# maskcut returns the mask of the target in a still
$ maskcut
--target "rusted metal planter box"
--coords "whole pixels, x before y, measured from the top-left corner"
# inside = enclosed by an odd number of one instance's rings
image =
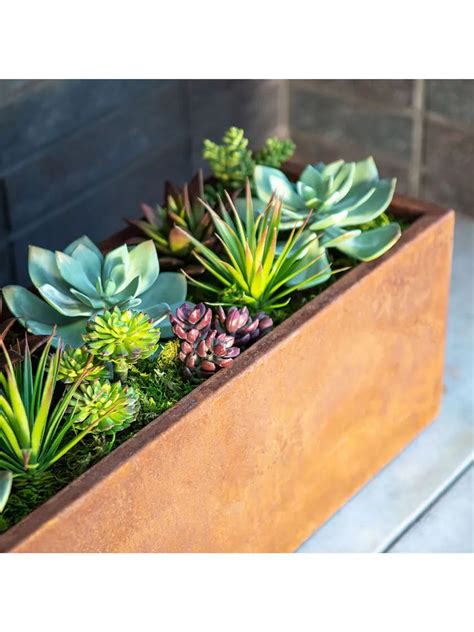
[[[23,520],[0,537],[0,551],[37,552],[285,552],[294,550],[401,450],[436,416],[442,392],[443,364],[454,213],[396,195],[391,208],[397,215],[417,217],[393,249],[376,261],[358,265],[235,361],[234,366],[217,374]]]

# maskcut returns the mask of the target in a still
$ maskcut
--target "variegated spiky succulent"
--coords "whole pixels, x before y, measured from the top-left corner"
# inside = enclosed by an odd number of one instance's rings
[[[183,302],[186,296],[186,280],[181,273],[159,273],[159,264],[156,250],[151,239],[129,249],[125,244],[104,255],[85,235],[69,245],[64,252],[52,252],[46,249],[30,246],[29,253],[29,274],[42,299],[21,286],[8,286],[3,289],[3,295],[10,310],[28,330],[37,334],[50,334],[54,331],[69,346],[78,347],[83,344],[82,336],[85,332],[86,324],[90,317],[116,305],[122,309],[137,308],[154,318],[162,316]],[[165,326],[161,330],[162,337],[171,336],[171,327]]]
[[[111,383],[107,381],[96,380],[91,383],[81,385],[79,389],[75,392],[71,402],[72,420],[75,427],[82,431],[91,428],[93,432],[104,432],[115,433],[128,427],[134,420],[138,411],[138,398],[132,387],[123,385],[119,382]]]
[[[255,216],[250,191],[250,185],[247,181],[244,215],[243,221],[228,193],[227,200],[231,210],[231,214],[221,205],[221,217],[209,209],[218,235],[225,253],[220,256],[189,235],[196,248],[194,255],[215,279],[213,283],[190,278],[191,283],[217,296],[219,303],[227,305],[246,305],[254,311],[274,309],[287,304],[292,293],[301,287],[318,283],[321,276],[327,274],[323,266],[318,268],[313,274],[299,282],[292,282],[320,260],[319,254],[307,261],[301,261],[302,256],[307,250],[307,244],[300,240],[306,224],[290,233],[281,251],[277,251],[277,238],[280,227],[282,207],[281,201],[275,198],[270,199],[263,210]],[[309,211],[306,222],[311,218]]]
[[[145,219],[135,220],[126,220],[131,224],[139,228],[147,237],[152,239],[160,255],[161,265],[172,268],[181,267],[190,261],[192,251],[194,247],[188,238],[175,227],[180,226],[199,240],[208,244],[212,242],[213,228],[210,216],[204,204],[199,200],[205,200],[202,170],[188,183],[181,190],[171,183],[167,182],[165,186],[165,205],[153,208],[145,203],[141,206]]]
[[[118,307],[97,315],[87,323],[84,339],[86,350],[103,362],[113,362],[117,376],[124,382],[127,378],[129,365],[134,364],[140,360],[150,357],[157,351],[160,338],[159,322],[149,318],[144,312],[136,312],[132,310],[121,311]]]
[[[58,379],[67,384],[75,382],[87,369],[87,373],[85,374],[84,381],[93,381],[97,379],[106,379],[110,377],[110,371],[106,366],[100,363],[94,363],[94,359],[90,352],[84,346],[79,348],[66,347],[61,357],[58,373]]]
[[[247,307],[240,308],[233,306],[225,310],[221,306],[217,306],[217,315],[214,322],[214,328],[219,331],[235,337],[235,345],[241,349],[245,349],[260,338],[271,331],[273,325],[273,321],[265,312],[260,312],[254,316],[251,316]]]

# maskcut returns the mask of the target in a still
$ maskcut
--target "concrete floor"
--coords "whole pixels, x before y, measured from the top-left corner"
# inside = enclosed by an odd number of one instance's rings
[[[439,417],[397,457],[302,545],[298,551],[302,553],[363,552],[419,553],[426,552],[474,552],[474,546],[474,412],[474,218],[457,213],[449,312],[445,378],[445,394]]]

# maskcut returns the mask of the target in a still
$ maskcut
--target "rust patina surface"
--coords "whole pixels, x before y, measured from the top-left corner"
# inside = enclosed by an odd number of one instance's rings
[[[49,552],[287,552],[296,548],[406,445],[436,416],[442,392],[443,363],[454,212],[397,196],[391,209],[400,214],[419,216],[392,250],[376,261],[359,265],[236,360],[232,367],[217,374],[1,537],[0,551]]]

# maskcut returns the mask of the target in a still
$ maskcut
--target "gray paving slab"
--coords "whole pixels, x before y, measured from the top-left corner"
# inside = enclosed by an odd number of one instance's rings
[[[384,552],[473,461],[474,455],[474,268],[474,220],[467,215],[457,214],[449,311],[445,377],[445,392],[439,417],[396,458],[301,546],[298,552]]]
[[[474,481],[474,471],[471,467],[438,500],[390,549],[389,553],[474,553],[474,507],[473,503]]]

